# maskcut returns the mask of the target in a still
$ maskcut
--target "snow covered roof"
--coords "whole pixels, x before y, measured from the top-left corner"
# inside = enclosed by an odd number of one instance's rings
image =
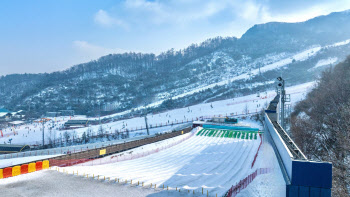
[[[7,115],[9,113],[7,112],[0,112],[0,117],[3,117]]]

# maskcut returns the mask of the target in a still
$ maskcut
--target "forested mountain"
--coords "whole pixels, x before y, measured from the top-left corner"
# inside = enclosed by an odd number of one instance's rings
[[[296,105],[295,110],[292,114],[292,124],[291,129],[294,140],[306,155],[313,160],[332,161],[333,169],[333,183],[332,196],[349,196],[350,194],[350,143],[350,126],[349,122],[350,118],[350,55],[345,61],[337,65],[332,69],[328,69],[324,71],[316,87],[307,95],[306,99]]]
[[[22,109],[35,111],[40,113],[65,109],[73,109],[82,114],[95,115],[100,108],[104,111],[116,112],[125,110],[163,100],[157,110],[166,109],[237,96],[260,91],[272,86],[273,80],[278,75],[286,76],[292,84],[314,80],[323,69],[344,59],[350,52],[350,11],[345,11],[315,18],[302,23],[271,23],[256,25],[251,28],[239,39],[234,37],[209,39],[200,44],[194,44],[182,50],[176,51],[172,49],[158,55],[135,53],[111,54],[90,62],[76,65],[64,71],[40,74],[17,74],[0,77],[0,106],[13,110]]]

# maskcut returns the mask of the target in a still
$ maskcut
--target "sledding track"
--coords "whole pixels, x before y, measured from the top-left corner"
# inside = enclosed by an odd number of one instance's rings
[[[143,146],[114,155],[108,156],[101,159],[107,159],[117,155],[126,154],[131,151],[135,153],[142,151],[149,151],[155,148],[160,148],[170,144],[176,144],[145,156],[125,161],[120,161],[107,164],[90,166],[79,166],[61,167],[59,172],[54,171],[55,167],[51,167],[53,170],[46,170],[10,178],[0,182],[0,189],[6,190],[5,196],[46,196],[49,194],[52,196],[85,196],[92,194],[95,196],[104,196],[118,193],[124,196],[187,196],[190,190],[192,196],[202,196],[202,187],[204,190],[204,196],[208,190],[209,196],[223,196],[231,186],[245,177],[256,169],[251,169],[251,165],[257,150],[260,143],[260,138],[254,139],[254,136],[247,138],[234,138],[234,133],[226,130],[202,130],[203,136],[198,132],[193,131],[176,137]],[[65,173],[61,173],[64,168]],[[80,176],[76,176],[78,171]],[[115,180],[119,180],[119,185]],[[145,185],[141,188],[142,183]],[[180,188],[181,192],[177,192]],[[193,190],[196,194],[192,194]],[[72,175],[74,170],[75,175]]]
[[[159,185],[157,187],[168,186],[171,191],[177,188],[183,190],[194,190],[200,194],[202,187],[211,194],[223,195],[232,184],[237,182],[256,169],[251,169],[251,164],[253,160],[261,139],[247,139],[193,135],[193,136],[179,144],[151,155],[136,159],[95,166],[75,166],[63,168],[70,172],[74,171],[80,174],[89,174],[89,177],[108,177],[112,180],[119,179],[121,182],[133,180],[133,183],[142,182],[146,185]],[[141,148],[148,149],[147,145]],[[182,138],[180,136],[175,138]]]

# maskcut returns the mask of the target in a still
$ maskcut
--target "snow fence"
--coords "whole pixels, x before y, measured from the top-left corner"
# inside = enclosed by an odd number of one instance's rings
[[[259,168],[254,172],[249,175],[245,178],[235,185],[231,187],[225,195],[225,197],[234,197],[249,185],[258,175],[270,173],[271,171],[271,169],[267,168]]]

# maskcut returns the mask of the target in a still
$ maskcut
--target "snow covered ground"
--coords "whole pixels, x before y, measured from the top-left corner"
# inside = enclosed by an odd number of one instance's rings
[[[123,183],[126,180],[131,180],[135,183],[139,181],[145,185],[156,185],[161,188],[163,184],[171,190],[179,189],[184,190],[195,190],[195,193],[200,193],[202,189],[207,190],[211,196],[215,196],[215,194],[222,195],[226,192],[231,185],[246,177],[247,175],[256,170],[256,166],[251,170],[251,164],[258,148],[260,141],[260,137],[256,140],[249,140],[229,138],[201,136],[193,135],[193,136],[179,144],[147,156],[125,161],[120,161],[102,165],[65,167],[64,170],[69,172],[78,171],[80,175],[84,173],[90,176],[110,177],[113,180],[118,177]],[[191,133],[164,141],[160,143],[147,145],[139,148],[134,152],[150,151],[157,147],[162,147],[174,140],[178,140],[192,134]],[[121,154],[119,154],[108,157],[114,157]]]
[[[141,189],[136,187],[124,186],[123,184],[107,183],[104,181],[99,181],[65,174],[51,170],[44,170],[0,180],[1,197],[20,197],[25,196],[48,197],[46,196],[55,197],[75,197],[98,196],[104,197],[111,196],[121,196],[125,197],[130,196],[135,197],[158,196],[156,197],[167,196],[165,195],[154,195],[158,192],[152,189]]]
[[[285,192],[285,184],[272,148],[268,144],[264,144],[259,152],[255,165],[251,169],[251,165],[260,143],[260,138],[251,140],[219,137],[197,136],[196,132],[200,129],[194,129],[192,132],[169,139],[137,148],[96,160],[94,164],[88,163],[83,165],[60,168],[60,173],[53,171],[46,170],[9,178],[0,181],[0,189],[6,189],[2,196],[30,195],[43,196],[84,196],[88,195],[99,196],[113,195],[110,191],[125,196],[201,196],[202,187],[205,195],[208,190],[210,196],[222,196],[231,187],[251,173],[260,168],[268,168],[273,171],[268,174],[260,175],[237,196],[283,196]],[[75,174],[79,173],[79,176],[73,176],[73,170]],[[115,179],[119,179],[119,183],[116,183]],[[152,153],[143,155],[141,153]],[[183,192],[174,191],[177,189]]]
[[[260,93],[260,98],[255,94],[209,103],[200,104],[184,108],[177,109],[157,114],[151,114],[147,116],[149,125],[153,126],[163,124],[161,125],[168,124],[195,119],[201,116],[225,115],[234,114],[243,114],[246,106],[250,112],[254,112],[259,111],[268,104],[268,103],[277,94],[273,91],[269,91],[264,93]],[[24,125],[13,129],[18,134],[14,136],[11,128],[3,129],[4,137],[0,137],[0,143],[8,142],[11,138],[13,144],[27,144],[31,145],[36,144],[41,144],[42,138],[42,124],[34,123],[35,124]],[[145,123],[144,118],[130,118],[132,119],[123,120],[101,125],[108,133],[113,132],[117,129],[120,130],[126,129],[145,128]],[[64,131],[57,130],[61,125],[71,117],[59,117],[49,122],[45,123],[45,136],[46,144],[50,139],[58,139],[63,138]],[[315,83],[312,82],[286,88],[287,94],[291,94],[292,105],[296,102],[300,101],[305,96],[309,89],[313,87]],[[66,131],[77,137],[81,137],[84,132],[91,128],[94,134],[96,134],[100,125],[96,125],[86,128],[82,128]],[[157,128],[151,130],[152,133],[166,131],[173,128],[169,127]],[[132,132],[130,137],[138,136],[146,134],[145,130],[141,131]],[[72,119],[80,119],[83,117],[72,117]]]
[[[286,185],[281,171],[276,157],[273,148],[267,143],[263,143],[262,148],[259,152],[257,159],[256,164],[258,168],[267,168],[271,169],[271,173],[258,175],[244,190],[237,195],[237,197],[266,197],[264,196],[273,197],[278,197],[285,196],[286,192]]]
[[[308,70],[308,71],[312,71],[316,69],[317,68],[329,65],[334,65],[338,60],[338,58],[336,57],[330,57],[327,59],[322,59],[317,62],[315,66],[309,69]]]

